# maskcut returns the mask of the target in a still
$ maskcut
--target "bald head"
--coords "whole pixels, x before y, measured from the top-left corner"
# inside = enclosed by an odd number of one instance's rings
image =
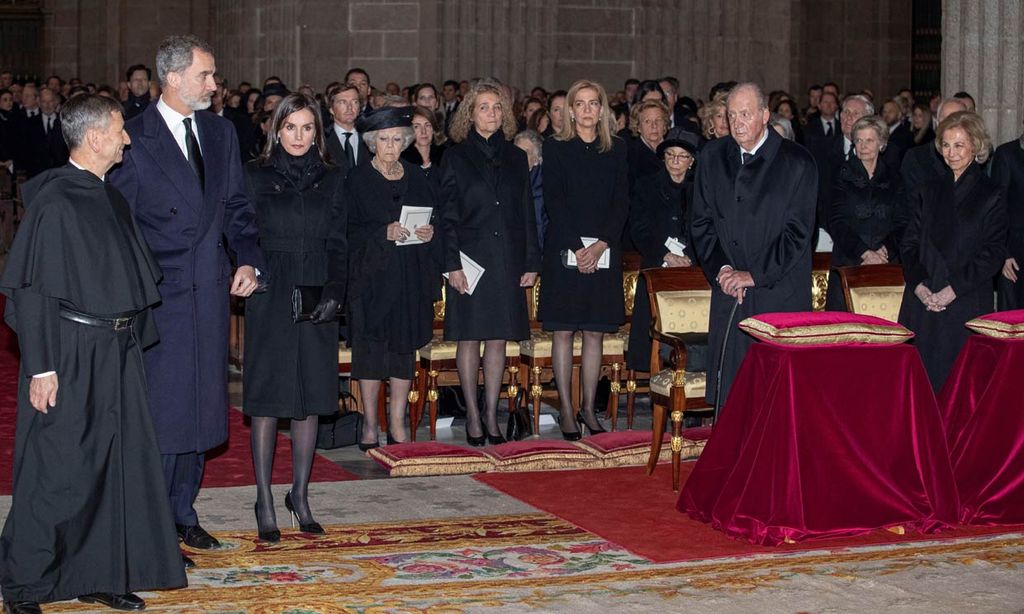
[[[943,101],[939,106],[936,115],[937,121],[941,123],[945,118],[954,113],[969,110],[967,105],[962,99],[956,98],[950,98]]]

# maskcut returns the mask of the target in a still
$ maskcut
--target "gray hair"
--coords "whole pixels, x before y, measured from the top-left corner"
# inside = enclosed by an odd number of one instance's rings
[[[515,135],[513,142],[516,143],[522,140],[529,142],[534,151],[539,165],[543,162],[543,139],[539,133],[533,130],[524,130]]]
[[[83,144],[87,131],[91,129],[101,131],[107,130],[111,120],[111,114],[115,112],[122,114],[123,110],[120,104],[111,98],[94,94],[82,94],[73,97],[63,104],[60,111],[61,131],[69,150],[75,150]]]
[[[861,102],[865,105],[866,111],[866,115],[875,115],[875,108],[871,100],[865,96],[860,94],[854,94],[856,95],[851,95],[845,98],[842,105],[845,109],[846,104],[852,100],[856,100]]]
[[[936,109],[935,119],[940,122],[953,113],[961,111],[968,111],[969,109],[967,103],[962,99],[954,97],[950,97],[942,100]],[[947,113],[941,117],[939,116],[946,105],[956,105],[959,107],[957,110]]]
[[[204,41],[193,35],[172,35],[164,39],[160,44],[157,51],[156,60],[157,75],[161,85],[166,85],[167,75],[172,72],[179,73],[187,69],[193,63],[193,50],[198,49],[213,56],[213,49]]]
[[[768,108],[768,102],[767,98],[759,85],[753,82],[742,82],[733,87],[729,92],[726,99],[726,104],[727,106],[734,95],[744,90],[752,90],[756,96],[758,108],[760,110]]]
[[[371,153],[376,154],[377,150],[376,143],[376,134],[382,130],[373,130],[375,131],[366,132],[361,135],[364,142],[367,146]],[[402,147],[403,151],[409,147],[415,139],[415,133],[412,127],[402,126],[401,128],[404,141]]]
[[[783,137],[788,140],[793,141],[795,140],[795,134],[790,120],[777,113],[771,113],[769,121],[769,126],[773,128],[777,128],[781,129]]]
[[[880,116],[874,115],[868,115],[861,118],[854,123],[851,129],[851,141],[855,138],[858,131],[866,129],[873,129],[876,133],[882,149],[884,149],[889,139],[890,134],[888,126]]]

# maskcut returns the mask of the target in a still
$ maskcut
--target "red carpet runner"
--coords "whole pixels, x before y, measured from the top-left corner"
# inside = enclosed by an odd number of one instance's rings
[[[255,484],[249,439],[250,431],[241,412],[233,408],[229,412],[229,441],[209,453],[202,487],[246,486]],[[11,495],[12,464],[15,430],[15,415],[17,398],[18,358],[16,352],[16,338],[5,324],[0,323],[0,495]],[[275,484],[291,484],[291,440],[279,433],[277,440],[274,470],[272,480]],[[325,482],[354,480],[360,477],[341,468],[326,458],[318,454],[315,458],[311,478],[314,482]],[[0,314],[4,308],[4,297],[0,294]]]
[[[882,530],[858,537],[814,540],[774,547],[760,546],[733,539],[703,523],[693,520],[675,510],[678,494],[671,490],[671,467],[662,463],[653,476],[647,476],[643,467],[537,472],[476,474],[476,479],[541,510],[546,511],[654,562],[669,562],[823,549],[834,550],[857,546],[1017,532],[1024,527],[964,527],[951,532],[929,535],[909,532],[901,536]],[[694,463],[682,463],[681,482],[685,483]]]

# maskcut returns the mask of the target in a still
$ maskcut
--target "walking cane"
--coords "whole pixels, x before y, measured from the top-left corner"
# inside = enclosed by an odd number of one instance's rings
[[[716,390],[716,396],[714,408],[712,429],[716,426],[722,402],[721,395],[722,372],[724,367],[725,354],[732,329],[734,320],[739,304],[739,299],[736,299],[731,310],[725,335],[723,339],[719,361],[717,369]]]

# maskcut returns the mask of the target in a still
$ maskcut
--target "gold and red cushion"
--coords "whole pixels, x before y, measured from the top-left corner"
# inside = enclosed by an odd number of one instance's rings
[[[605,467],[643,465],[648,460],[652,443],[652,432],[646,430],[604,432],[582,439],[576,444],[602,459]],[[681,453],[682,458],[694,458],[700,455],[710,434],[710,428],[692,428],[683,430],[683,447]],[[665,433],[658,461],[666,461],[670,459],[672,452],[670,443],[671,433]]]
[[[375,448],[367,452],[368,456],[389,470],[390,475],[396,477],[465,474],[489,471],[494,469],[494,461],[490,456],[478,450],[462,446],[433,442],[413,442]]]
[[[511,442],[488,448],[485,453],[494,460],[494,470],[502,472],[595,468],[603,466],[600,459],[589,451],[565,441],[555,440],[527,439],[522,441]]]
[[[745,319],[739,325],[740,329],[765,342],[782,345],[818,346],[845,344],[899,344],[907,341],[914,336],[913,332],[898,324],[878,317],[851,313],[826,311],[818,312],[765,313]]]
[[[998,312],[978,317],[966,323],[967,327],[977,333],[988,336],[1002,338],[1024,338],[1024,309]]]

